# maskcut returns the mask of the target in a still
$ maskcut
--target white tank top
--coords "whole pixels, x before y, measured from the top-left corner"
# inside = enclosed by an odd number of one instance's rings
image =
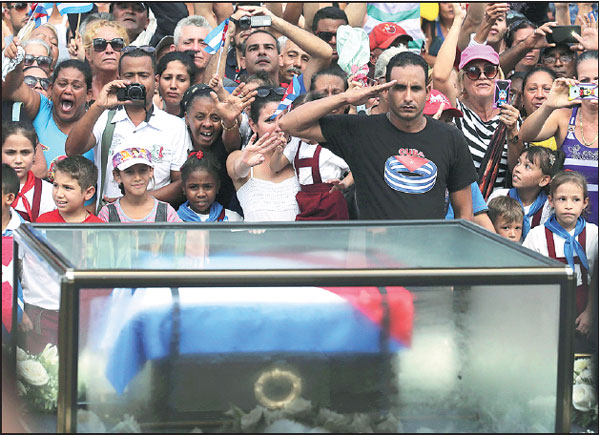
[[[244,213],[244,222],[250,222],[273,221],[295,221],[296,217],[300,212],[296,199],[296,194],[301,190],[296,176],[293,176],[281,182],[277,183],[253,177],[253,168],[251,168],[250,177],[246,183],[237,191],[237,197]]]

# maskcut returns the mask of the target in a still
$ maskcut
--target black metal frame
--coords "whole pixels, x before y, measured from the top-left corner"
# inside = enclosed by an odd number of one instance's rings
[[[330,228],[335,227],[372,227],[377,226],[426,224],[461,226],[517,250],[544,263],[547,267],[501,268],[419,269],[372,269],[262,270],[221,270],[217,271],[195,270],[105,270],[79,271],[61,254],[44,240],[31,225],[25,224],[16,230],[18,236],[62,277],[60,283],[61,289],[60,312],[69,314],[59,316],[59,387],[57,432],[77,432],[77,407],[79,311],[79,293],[81,289],[112,287],[107,283],[118,281],[120,287],[172,287],[175,282],[181,287],[191,286],[198,287],[255,286],[301,286],[305,285],[372,286],[423,286],[424,277],[428,285],[483,285],[491,283],[509,285],[559,284],[561,288],[560,295],[560,317],[557,370],[557,397],[555,432],[569,432],[572,387],[573,343],[573,329],[566,326],[574,324],[575,296],[575,277],[563,264],[543,256],[485,230],[470,222],[456,220],[451,221],[376,221],[281,223],[262,225],[240,223],[195,225],[191,224],[128,224],[127,229],[146,229],[154,227],[158,230],[191,229],[255,229],[263,227],[271,229],[288,229],[302,227]],[[90,229],[91,225],[69,225],[68,230]],[[65,229],[64,225],[44,224],[43,229]],[[121,224],[102,224],[102,228],[122,228]]]

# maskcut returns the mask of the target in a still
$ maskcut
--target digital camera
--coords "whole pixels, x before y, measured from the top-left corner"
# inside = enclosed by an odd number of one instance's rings
[[[244,16],[239,19],[239,26],[240,30],[245,30],[250,28],[261,27],[270,27],[272,23],[271,17],[267,15],[259,15],[255,16]]]
[[[120,101],[125,101],[129,100],[134,101],[145,101],[146,97],[146,92],[144,86],[138,83],[128,84],[125,88],[119,88],[117,91],[117,99]]]

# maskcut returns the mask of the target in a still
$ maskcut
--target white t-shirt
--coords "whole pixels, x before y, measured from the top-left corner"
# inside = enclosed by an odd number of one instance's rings
[[[549,256],[545,232],[545,226],[541,225],[532,229],[528,234],[522,245],[545,256]],[[589,267],[589,274],[592,271],[595,263],[598,259],[598,226],[588,222],[586,225],[586,244],[585,249]],[[565,239],[553,233],[556,257],[564,257],[564,249]],[[582,285],[582,276],[580,266],[575,263],[575,273],[577,280],[577,286]],[[573,236],[574,229],[568,233]],[[588,274],[588,283],[591,278]],[[576,251],[573,256],[577,257]]]
[[[52,195],[53,186],[49,182],[42,180],[42,191],[40,199],[40,205],[39,212],[38,216],[56,209],[56,206],[54,201]],[[34,190],[33,188],[25,193],[25,197],[28,201],[31,207],[33,208],[33,202]],[[14,208],[18,211],[27,212],[23,202],[22,198],[19,198],[17,204]],[[19,189],[23,189],[23,184],[21,184]]]
[[[345,161],[333,153],[328,149],[322,147],[319,157],[319,171],[322,183],[332,179],[341,179],[344,173],[350,170]],[[290,141],[286,146],[283,152],[283,154],[292,165],[299,146],[300,150],[299,159],[312,158],[317,148],[317,144],[313,145],[305,142],[301,139],[293,136]],[[314,184],[311,167],[302,167],[297,171],[300,185],[309,185]]]
[[[117,110],[113,118],[112,123],[116,124],[108,158],[106,171],[107,177],[103,194],[110,198],[118,198],[122,196],[118,185],[113,178],[112,154],[114,149],[123,143],[128,144],[132,148],[138,147],[148,149],[151,153],[154,166],[154,184],[149,185],[149,190],[154,190],[164,187],[171,182],[170,171],[178,171],[186,160],[188,150],[192,145],[184,120],[166,112],[153,105],[153,112],[148,123],[144,121],[135,127],[124,109]],[[93,133],[96,140],[94,151],[95,163],[99,170],[98,187],[102,185],[101,174],[101,147],[102,135],[107,123],[108,111],[105,111],[99,118],[93,128]]]
[[[543,208],[540,223],[541,227],[550,217],[554,212],[553,208],[547,200],[546,201]],[[509,189],[504,188],[500,188],[493,191],[489,197],[487,201],[488,205],[491,200],[497,197],[508,196]],[[529,211],[532,204],[528,206],[523,206],[525,216]],[[532,215],[529,219],[529,224],[531,225],[533,217]]]
[[[223,221],[228,222],[238,222],[243,221],[243,217],[241,215],[234,211],[227,209],[225,209],[225,214],[226,220]],[[194,212],[198,217],[200,220],[200,222],[206,222],[211,214],[208,213],[205,214]]]

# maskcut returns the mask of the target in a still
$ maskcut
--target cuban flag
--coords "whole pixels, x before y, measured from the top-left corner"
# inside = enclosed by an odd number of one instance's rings
[[[76,2],[72,3],[56,3],[56,7],[59,9],[60,15],[69,14],[74,14],[85,13],[91,11],[93,7],[93,3],[85,3]]]
[[[225,20],[218,26],[209,33],[204,40],[207,45],[208,46],[203,49],[207,52],[213,54],[217,52],[224,44],[228,28],[229,18]]]
[[[48,22],[49,18],[52,13],[53,9],[53,3],[33,3],[31,9],[29,16],[33,19],[36,28]]]
[[[297,75],[295,75],[292,80],[287,89],[279,105],[276,110],[273,114],[270,119],[272,120],[276,118],[284,111],[288,109],[291,105],[294,100],[300,95],[301,91],[301,86],[300,81]]]

